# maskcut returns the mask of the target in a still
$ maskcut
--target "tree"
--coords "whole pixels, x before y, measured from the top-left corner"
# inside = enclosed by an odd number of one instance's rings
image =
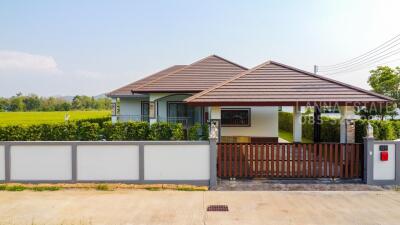
[[[41,103],[41,102],[38,96],[36,95],[30,94],[32,95],[26,96],[23,100],[23,101],[25,105],[25,109],[28,111],[35,111],[39,110]]]
[[[379,109],[380,111],[373,113],[379,115],[383,119],[385,115],[391,115],[393,118],[396,114],[395,110],[400,102],[400,67],[392,68],[385,66],[378,66],[375,70],[371,70],[370,73],[371,75],[368,80],[369,85],[372,87],[374,92],[390,97],[395,99],[394,105],[388,105]]]

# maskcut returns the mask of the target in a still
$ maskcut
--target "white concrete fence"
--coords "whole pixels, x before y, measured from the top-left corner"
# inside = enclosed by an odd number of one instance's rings
[[[184,184],[207,185],[214,186],[216,181],[216,141],[134,141],[112,142],[100,141],[98,142],[0,142],[0,181],[7,182],[113,182],[136,183],[169,183]]]

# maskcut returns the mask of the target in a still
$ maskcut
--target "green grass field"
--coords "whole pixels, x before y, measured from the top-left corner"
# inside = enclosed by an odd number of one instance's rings
[[[46,123],[51,123],[64,122],[64,117],[67,112],[63,111],[59,111],[57,112],[0,112],[0,126],[9,125],[14,125],[25,124],[23,125]],[[103,117],[112,115],[110,111],[69,111],[70,119],[68,120],[73,121],[83,119],[96,118]]]

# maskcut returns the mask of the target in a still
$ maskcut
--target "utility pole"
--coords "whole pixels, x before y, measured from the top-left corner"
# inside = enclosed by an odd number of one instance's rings
[[[321,140],[321,134],[320,136],[321,130],[321,110],[319,105],[315,105],[314,108],[314,117],[313,126],[314,130],[313,139],[314,143],[319,143]],[[318,66],[316,65],[314,65],[314,74],[316,75],[318,71]]]

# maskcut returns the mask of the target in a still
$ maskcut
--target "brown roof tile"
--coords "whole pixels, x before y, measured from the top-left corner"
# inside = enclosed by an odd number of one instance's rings
[[[358,88],[347,84],[314,74],[292,67],[272,61],[269,61],[254,68],[244,72],[215,86],[188,98],[185,101],[189,103],[198,104],[209,104],[224,103],[224,105],[292,105],[301,102],[384,102],[391,101],[391,98]]]
[[[163,92],[199,92],[207,89],[223,81],[233,77],[242,72],[248,70],[246,68],[215,55],[210,56],[172,72],[156,78],[139,86],[132,88],[133,93]]]
[[[113,91],[107,94],[107,96],[113,97],[120,96],[131,96],[132,94],[131,90],[135,88],[139,87],[148,82],[150,82],[156,79],[164,76],[170,73],[172,73],[180,69],[185,67],[185,65],[175,65],[168,68],[151,75],[139,80],[124,86]]]

